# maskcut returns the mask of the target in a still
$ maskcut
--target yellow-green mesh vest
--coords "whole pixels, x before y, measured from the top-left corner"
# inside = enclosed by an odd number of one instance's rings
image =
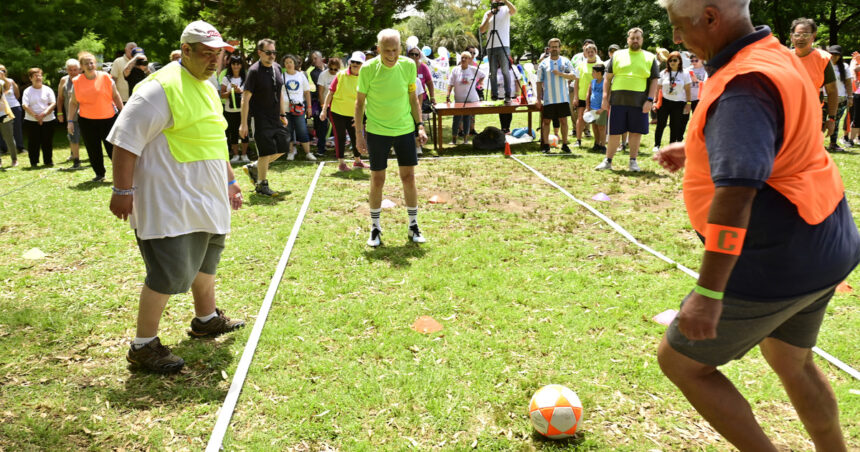
[[[343,116],[354,117],[355,103],[357,95],[358,77],[357,75],[352,76],[347,73],[349,69],[341,70],[337,75],[337,88],[332,97],[331,111]]]
[[[227,123],[222,113],[222,106],[219,97],[209,83],[195,78],[177,62],[173,62],[147,77],[144,82],[155,80],[163,87],[173,119],[173,126],[163,130],[171,153],[176,160],[182,163],[206,160],[227,160],[229,155],[225,132]],[[144,83],[142,82],[135,87],[135,91]]]
[[[651,70],[655,55],[647,51],[643,50],[631,53],[628,49],[623,49],[615,52],[612,57],[612,73],[613,75],[611,84],[612,91],[624,90],[629,91],[645,92],[647,88],[647,83]]]

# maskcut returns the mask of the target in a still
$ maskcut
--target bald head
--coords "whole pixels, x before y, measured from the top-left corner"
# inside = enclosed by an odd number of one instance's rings
[[[711,0],[707,2],[700,0],[657,0],[658,4],[662,7],[673,12],[677,16],[689,18],[695,24],[697,24],[707,6],[712,6],[719,10],[723,19],[750,19],[749,8],[750,0]]]

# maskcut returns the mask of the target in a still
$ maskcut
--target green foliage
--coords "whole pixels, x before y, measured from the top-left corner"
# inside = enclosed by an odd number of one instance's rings
[[[94,33],[90,31],[86,31],[80,39],[65,49],[65,52],[72,57],[76,57],[80,52],[85,51],[89,52],[95,55],[99,55],[103,54],[105,47],[104,40]]]

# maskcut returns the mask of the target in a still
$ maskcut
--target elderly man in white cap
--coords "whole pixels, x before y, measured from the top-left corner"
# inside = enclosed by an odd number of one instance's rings
[[[140,296],[136,335],[126,356],[132,366],[159,373],[171,373],[180,371],[185,362],[160,343],[157,335],[160,318],[170,295],[192,291],[196,316],[191,322],[190,337],[211,337],[232,331],[244,325],[244,321],[229,319],[215,304],[215,273],[230,225],[230,208],[239,209],[242,204],[241,191],[229,163],[225,131],[227,124],[222,114],[220,98],[208,80],[216,68],[221,49],[233,50],[210,23],[198,21],[188,24],[181,37],[181,61],[171,63],[148,77],[137,86],[107,138],[115,147],[113,165],[113,195],[110,202],[110,211],[121,220],[129,219],[148,273]]]

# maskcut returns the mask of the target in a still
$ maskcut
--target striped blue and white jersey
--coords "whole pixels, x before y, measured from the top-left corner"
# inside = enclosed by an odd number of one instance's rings
[[[537,72],[538,82],[543,82],[543,96],[542,101],[544,104],[569,103],[569,94],[568,81],[560,76],[553,74],[553,70],[558,70],[561,72],[570,74],[574,72],[573,66],[568,58],[560,56],[555,60],[548,58],[544,59],[539,65]]]

